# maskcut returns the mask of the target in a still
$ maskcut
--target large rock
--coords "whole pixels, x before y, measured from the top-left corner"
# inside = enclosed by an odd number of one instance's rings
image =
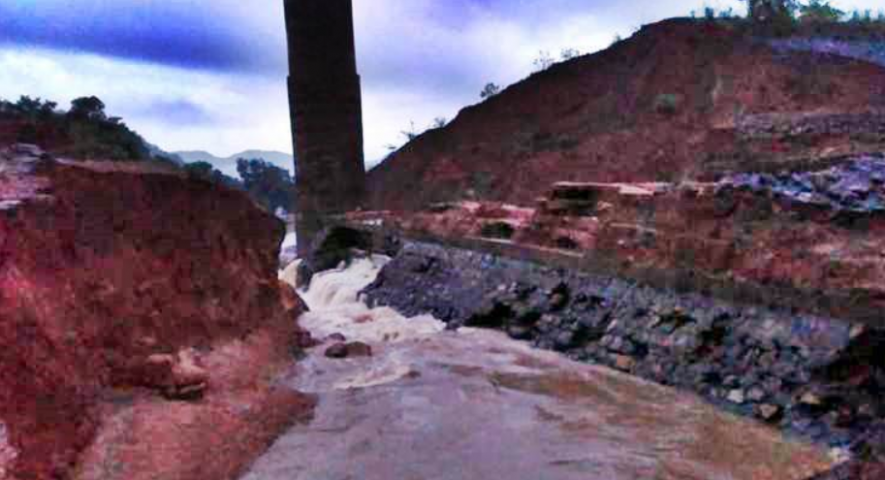
[[[274,387],[272,380],[290,360],[297,332],[296,319],[304,307],[294,292],[283,290],[275,275],[283,224],[239,192],[134,164],[73,164],[54,160],[30,147],[14,147],[0,152],[0,478],[69,478],[76,466],[83,478],[230,478],[312,402],[300,395]]]
[[[343,263],[349,263],[356,252],[375,252],[387,255],[395,255],[400,246],[396,238],[381,233],[375,234],[365,230],[352,228],[342,225],[334,225],[326,228],[317,234],[306,254],[296,266],[287,268],[288,272],[284,271],[283,277],[294,281],[298,287],[308,287],[314,275],[319,272],[336,268]]]

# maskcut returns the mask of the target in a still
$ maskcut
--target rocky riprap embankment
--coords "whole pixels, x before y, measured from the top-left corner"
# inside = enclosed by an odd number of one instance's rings
[[[792,38],[781,40],[774,40],[767,42],[779,52],[788,53],[794,51],[809,51],[856,59],[885,66],[885,42],[881,38],[857,39],[841,39],[836,36],[821,38],[819,34],[816,38]]]
[[[885,154],[878,153],[859,156],[822,171],[773,174],[746,173],[726,177],[720,181],[718,187],[719,191],[731,188],[744,189],[760,195],[766,195],[774,199],[815,206],[831,212],[835,215],[844,214],[880,214],[885,211]]]
[[[744,141],[777,139],[784,140],[811,139],[827,136],[839,136],[863,138],[880,141],[885,133],[885,111],[875,109],[853,113],[822,114],[818,113],[766,113],[739,117],[735,124],[739,137]]]
[[[291,423],[310,413],[312,399],[273,383],[289,365],[301,339],[295,319],[306,309],[296,293],[277,279],[277,257],[283,224],[256,206],[242,193],[138,163],[77,163],[54,159],[33,146],[17,145],[0,151],[0,479],[231,479]]]
[[[885,381],[881,351],[885,346],[885,332],[868,326],[792,312],[734,304],[691,293],[679,293],[614,278],[549,267],[473,251],[409,241],[365,293],[371,305],[390,305],[407,315],[431,313],[454,328],[464,325],[499,329],[542,348],[555,349],[573,358],[608,365],[661,383],[695,391],[715,403],[801,435],[859,455],[880,455],[882,446],[864,436],[880,427],[885,408],[882,398]]]

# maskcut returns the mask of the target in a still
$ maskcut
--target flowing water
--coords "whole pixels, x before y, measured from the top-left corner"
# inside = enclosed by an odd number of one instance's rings
[[[356,298],[359,290],[372,281],[385,258],[360,259],[348,268],[316,275],[308,292],[301,292],[312,309],[300,322],[318,338],[341,332],[349,339],[369,343],[375,351],[373,357],[341,360],[326,359],[321,345],[300,362],[287,382],[293,388],[318,395],[319,403],[312,423],[295,426],[275,443],[245,474],[243,480],[300,480],[571,479],[630,480],[803,479],[831,465],[823,450],[783,439],[779,433],[752,422],[722,413],[695,397],[599,367],[573,362],[551,352],[539,351],[496,332],[468,329],[445,331],[443,324],[429,316],[407,319],[388,308],[369,309]]]

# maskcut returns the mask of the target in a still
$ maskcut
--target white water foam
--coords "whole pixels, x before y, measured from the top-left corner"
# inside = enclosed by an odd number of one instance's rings
[[[282,244],[281,245],[281,249],[285,249],[289,247],[297,247],[297,236],[295,232],[288,232],[285,236]]]
[[[319,339],[335,333],[344,333],[350,341],[360,341],[370,344],[389,343],[424,337],[438,333],[445,329],[445,324],[429,315],[425,315],[409,319],[388,307],[370,308],[359,298],[359,292],[373,282],[380,270],[391,259],[383,256],[376,255],[369,258],[355,259],[348,267],[342,264],[338,269],[316,274],[312,279],[309,289],[299,292],[311,310],[300,318],[300,325]],[[289,269],[282,275],[285,281],[296,278]]]
[[[297,259],[281,270],[278,275],[279,279],[294,287],[297,287],[298,268],[301,263],[301,259]]]

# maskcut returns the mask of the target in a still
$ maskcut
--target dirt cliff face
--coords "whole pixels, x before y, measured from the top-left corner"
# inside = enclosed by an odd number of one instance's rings
[[[125,429],[135,432],[121,454],[110,439],[91,457],[117,463],[117,476],[151,455],[157,465],[215,476],[195,475],[186,478],[226,478],[284,422],[269,425],[257,406],[269,404],[268,415],[286,418],[310,403],[291,392],[276,392],[266,380],[289,360],[296,336],[296,318],[304,308],[293,292],[285,292],[276,277],[277,254],[284,231],[282,223],[256,206],[242,193],[168,174],[152,173],[134,165],[103,164],[101,168],[58,162],[31,148],[17,147],[0,152],[0,442],[0,478],[69,478],[82,451],[97,438],[106,438],[121,413],[133,423]],[[225,439],[201,442],[211,429],[247,439],[221,462],[212,460],[205,448],[224,448]],[[234,396],[251,416],[252,425],[230,404]],[[198,471],[188,464],[200,460],[207,462]],[[122,478],[106,472],[94,478]],[[176,431],[183,420],[192,428]],[[256,428],[260,434],[244,435]]]
[[[369,173],[369,205],[379,209],[413,209],[432,202],[466,199],[498,200],[528,206],[556,181],[672,181],[716,178],[728,172],[799,166],[836,155],[878,150],[884,144],[880,131],[885,67],[833,55],[805,52],[779,52],[745,34],[738,26],[685,20],[671,20],[643,28],[635,36],[604,51],[555,65],[516,84],[477,106],[467,108],[448,126],[423,134]]]

